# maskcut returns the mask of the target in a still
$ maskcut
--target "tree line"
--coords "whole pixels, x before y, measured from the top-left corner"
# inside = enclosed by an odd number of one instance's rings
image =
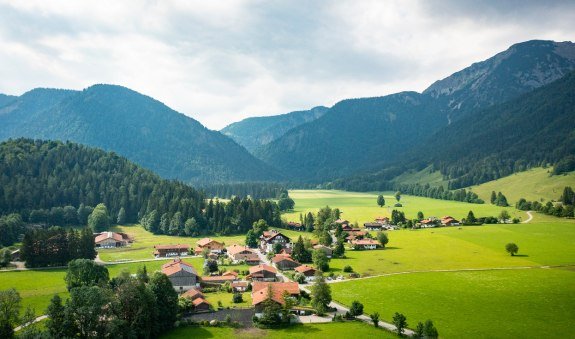
[[[266,182],[246,182],[244,183],[221,183],[208,185],[204,184],[198,187],[201,190],[209,197],[216,197],[225,199],[229,199],[235,196],[244,197],[250,196],[251,198],[258,199],[279,199],[281,194],[286,190],[284,186],[278,183]]]
[[[575,194],[573,190],[570,186],[566,186],[564,189],[562,194],[559,199],[559,203],[554,204],[553,202],[549,201],[544,204],[538,201],[528,201],[524,198],[520,198],[516,204],[517,209],[526,211],[531,210],[537,211],[545,214],[554,216],[559,217],[574,217]]]
[[[422,184],[403,184],[395,186],[395,188],[403,193],[416,196],[425,197],[443,200],[459,201],[478,204],[482,204],[485,202],[475,193],[466,189],[450,190],[445,190],[442,185],[438,186],[432,186],[428,184],[420,185]]]

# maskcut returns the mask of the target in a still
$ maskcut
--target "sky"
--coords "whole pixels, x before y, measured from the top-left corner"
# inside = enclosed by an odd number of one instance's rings
[[[434,82],[474,63],[486,59],[516,43],[534,39],[575,41],[575,1],[484,1],[432,0],[353,1],[152,1],[112,0],[82,1],[42,0],[0,1],[0,93],[18,95],[37,87],[82,89],[98,83],[122,85],[159,100],[174,109],[192,117],[211,129],[218,129],[247,117],[280,114],[321,105],[330,106],[346,98],[381,96],[407,90],[422,91]]]

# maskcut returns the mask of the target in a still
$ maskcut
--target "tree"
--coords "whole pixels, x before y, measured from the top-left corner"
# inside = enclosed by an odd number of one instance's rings
[[[327,272],[329,269],[329,259],[323,250],[319,249],[312,251],[312,260],[316,268],[317,269],[323,272]]]
[[[208,276],[211,273],[219,271],[218,270],[218,265],[217,261],[212,259],[208,259],[207,261],[206,259],[204,266],[204,270]]]
[[[124,208],[125,207],[121,207],[118,213],[117,220],[116,219],[117,224],[122,225],[126,223],[126,212]]]
[[[297,242],[294,244],[292,252],[292,257],[297,261],[301,263],[308,263],[312,261],[311,253],[307,250],[306,251],[305,246],[301,234],[298,238]]]
[[[418,322],[414,331],[414,338],[424,338],[424,325],[421,321],[419,322]]]
[[[272,247],[273,251],[273,253],[278,254],[283,250],[283,245],[280,243],[274,243]]]
[[[82,338],[95,337],[103,337],[107,331],[108,321],[111,314],[111,309],[107,306],[112,300],[112,296],[109,290],[106,290],[96,286],[83,286],[74,288],[70,292],[70,297],[66,305],[66,323],[68,328],[63,329],[67,333],[73,333]]]
[[[515,243],[507,243],[505,247],[506,251],[513,256],[517,253],[519,248],[518,247]]]
[[[283,322],[288,323],[289,323],[289,320],[290,312],[295,303],[294,300],[289,293],[290,292],[284,291],[282,295],[282,301],[283,299],[284,303],[282,306],[282,318]]]
[[[329,247],[332,243],[333,240],[331,235],[327,229],[325,229],[320,233],[319,238],[319,243],[325,246],[327,246]]]
[[[281,306],[277,302],[273,300],[273,291],[271,285],[268,285],[267,296],[265,300],[262,303],[263,306],[262,315],[259,319],[259,323],[267,327],[272,327],[280,324],[281,320],[279,315],[281,311]]]
[[[184,234],[188,236],[194,236],[198,235],[198,225],[196,219],[192,217],[192,218],[187,219],[184,225]]]
[[[247,233],[245,242],[248,247],[252,248],[256,248],[258,245],[258,238],[255,232],[253,232],[255,231],[250,229]]]
[[[291,210],[295,207],[295,203],[294,200],[289,197],[285,197],[278,200],[278,206],[281,211],[284,211]]]
[[[468,214],[466,220],[465,218],[466,223],[471,224],[472,224],[478,221],[477,220],[474,215],[473,211],[470,210]]]
[[[338,240],[335,247],[333,251],[333,255],[336,257],[341,257],[343,256],[345,252],[345,248],[344,244],[342,240]]]
[[[69,262],[67,271],[65,277],[66,284],[69,291],[77,287],[84,286],[96,286],[94,285],[103,286],[109,281],[109,274],[108,270],[105,266],[99,265],[88,259],[77,259]]]
[[[331,293],[331,289],[329,285],[325,281],[325,280],[319,271],[316,275],[315,282],[311,288],[311,305],[316,311],[318,315],[323,315],[327,310],[328,305],[332,300]]]
[[[0,252],[0,267],[6,267],[10,264],[11,260],[11,252],[9,249],[5,249],[1,251]]]
[[[146,288],[145,284],[136,279],[129,278],[126,282],[120,285],[116,292],[113,304],[113,309],[114,313],[122,323],[122,326],[130,330],[124,333],[125,337],[140,338],[147,338],[151,337],[155,318],[157,317],[155,305],[155,299],[154,295],[150,290]]]
[[[575,205],[575,193],[571,187],[570,186],[566,186],[564,189],[559,201],[563,202],[563,204],[568,205]]]
[[[382,232],[378,232],[377,234],[377,238],[383,248],[385,248],[386,244],[389,242],[389,239],[386,233]]]
[[[21,298],[19,294],[14,288],[6,290],[0,291],[0,338],[12,338],[14,335],[14,329],[19,320],[20,310]]]
[[[428,319],[424,324],[423,333],[426,338],[437,338],[439,337],[438,332],[432,321]]]
[[[243,297],[241,293],[234,293],[233,295],[232,302],[235,303],[242,303],[243,301]]]
[[[353,301],[351,306],[349,312],[351,316],[356,317],[363,314],[363,308],[364,308],[363,304],[358,301]]]
[[[269,226],[265,220],[263,219],[259,219],[259,220],[253,223],[252,227],[257,238],[258,237],[259,238],[263,233],[263,232],[268,230]]]
[[[136,276],[137,276],[137,279],[143,283],[148,283],[149,281],[149,277],[147,271],[146,265],[144,265],[138,268]]]
[[[379,323],[379,314],[380,313],[376,312],[370,315],[370,319],[371,319],[375,327],[378,327]]]
[[[381,207],[383,207],[385,204],[385,200],[383,195],[379,195],[377,198],[377,204]]]
[[[497,200],[497,196],[495,191],[492,191],[491,193],[490,200],[491,204],[495,204],[496,200]]]
[[[62,338],[69,337],[68,333],[66,333],[67,326],[66,321],[66,317],[65,308],[59,295],[55,294],[52,298],[46,312],[48,318],[46,322],[46,327],[50,335],[54,338]]]
[[[424,219],[424,215],[422,211],[420,211],[417,213],[417,217],[418,221],[422,221],[420,220]]]
[[[402,192],[398,191],[396,192],[395,192],[394,196],[398,203],[399,203],[399,202],[401,198],[401,193]]]
[[[509,206],[506,197],[500,192],[498,192],[495,203],[497,206],[501,206],[504,207]]]
[[[88,218],[88,226],[96,232],[102,232],[107,230],[110,226],[110,222],[108,214],[108,210],[104,204],[98,204],[91,213]]]
[[[148,287],[155,297],[155,306],[157,310],[157,320],[155,324],[154,332],[155,336],[165,332],[173,327],[177,318],[178,304],[178,296],[167,276],[164,274],[159,272],[155,272],[150,279]]]
[[[393,317],[393,324],[395,325],[397,334],[402,337],[405,328],[408,326],[406,319],[406,318],[403,314],[396,312]]]
[[[504,223],[511,218],[507,210],[502,210],[500,214],[499,215],[499,220]]]

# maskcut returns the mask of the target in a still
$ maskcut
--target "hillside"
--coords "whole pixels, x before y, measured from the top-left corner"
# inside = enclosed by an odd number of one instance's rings
[[[564,187],[568,186],[575,187],[575,172],[571,172],[563,175],[550,175],[551,169],[538,167],[521,172],[499,179],[491,181],[478,185],[469,187],[469,189],[476,193],[485,201],[489,201],[490,195],[492,191],[505,193],[504,194],[510,204],[515,204],[520,198],[524,198],[530,201],[543,201],[557,200],[563,192]]]
[[[548,41],[529,41],[511,46],[508,50],[482,62],[478,63],[435,83],[422,93],[405,92],[378,98],[368,98],[345,100],[336,104],[319,119],[292,129],[283,136],[262,148],[256,155],[269,164],[278,168],[284,168],[287,163],[290,167],[289,174],[292,179],[312,182],[325,181],[362,172],[373,172],[403,159],[407,151],[418,149],[432,137],[436,139],[443,129],[467,117],[471,119],[481,119],[481,111],[490,106],[504,102],[554,81],[575,69],[575,44],[569,42],[559,43]],[[418,166],[420,170],[429,164],[422,163]]]
[[[113,151],[159,174],[163,177],[193,182],[265,181],[278,178],[273,170],[251,155],[242,147],[218,132],[209,130],[195,120],[175,111],[158,101],[124,87],[108,85],[96,85],[80,91],[45,89],[35,89],[0,107],[0,140],[11,138],[23,137],[56,140],[68,140]]]
[[[220,131],[223,134],[228,136],[244,147],[249,151],[253,153],[260,147],[266,145],[282,136],[291,129],[321,117],[328,109],[327,107],[319,106],[309,110],[292,112],[280,115],[260,117],[252,117],[230,124]]]

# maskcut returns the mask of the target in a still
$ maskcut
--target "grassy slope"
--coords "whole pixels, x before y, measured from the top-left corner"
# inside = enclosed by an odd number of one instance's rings
[[[489,201],[492,190],[496,192],[501,191],[507,198],[509,203],[513,204],[522,197],[528,200],[538,200],[543,199],[546,201],[553,200],[557,200],[561,195],[565,186],[575,187],[575,172],[571,172],[565,175],[550,176],[548,172],[552,169],[535,168],[527,171],[514,174],[504,178],[489,182],[476,186],[472,186],[471,189],[486,201]]]
[[[439,171],[431,171],[430,167],[429,167],[417,172],[406,172],[398,176],[392,180],[394,183],[403,184],[414,184],[418,183],[422,185],[426,184],[430,184],[430,186],[442,186],[447,189],[448,185],[448,181],[444,180],[443,177]]]
[[[354,300],[358,300],[365,304],[365,312],[370,313],[378,311],[385,320],[390,321],[394,312],[398,311],[406,315],[409,324],[412,328],[418,321],[433,320],[442,337],[453,338],[465,336],[475,338],[558,338],[572,336],[572,325],[570,319],[575,319],[575,295],[572,290],[575,283],[575,271],[564,269],[529,269],[527,270],[476,272],[436,273],[423,273],[368,279],[331,285],[334,299],[349,305]]]
[[[476,217],[483,216],[497,216],[503,208],[487,204],[471,204],[462,202],[450,201],[403,195],[401,201],[403,208],[388,207],[396,202],[392,192],[385,192],[386,207],[380,208],[376,203],[378,193],[363,193],[332,190],[293,190],[288,193],[295,202],[295,211],[283,215],[288,221],[299,221],[299,213],[316,212],[323,206],[338,207],[343,212],[342,217],[352,222],[358,222],[361,226],[364,222],[371,221],[377,216],[390,216],[392,209],[403,210],[408,218],[415,218],[418,211],[422,211],[426,217],[432,216],[441,217],[445,215],[450,215],[458,219],[464,218],[470,210],[473,210]],[[525,213],[511,208],[506,208],[512,216],[516,216],[523,219],[527,217]]]
[[[397,338],[397,336],[386,331],[363,323],[355,322],[347,322],[344,323],[310,324],[300,325],[296,325],[283,329],[266,330],[256,329],[211,328],[207,327],[193,328],[195,327],[184,327],[174,330],[161,338],[168,339],[191,338],[239,338],[243,339],[268,338],[307,338],[311,339],[316,338],[350,338],[350,336],[357,338],[366,338],[370,337],[385,338]]]

